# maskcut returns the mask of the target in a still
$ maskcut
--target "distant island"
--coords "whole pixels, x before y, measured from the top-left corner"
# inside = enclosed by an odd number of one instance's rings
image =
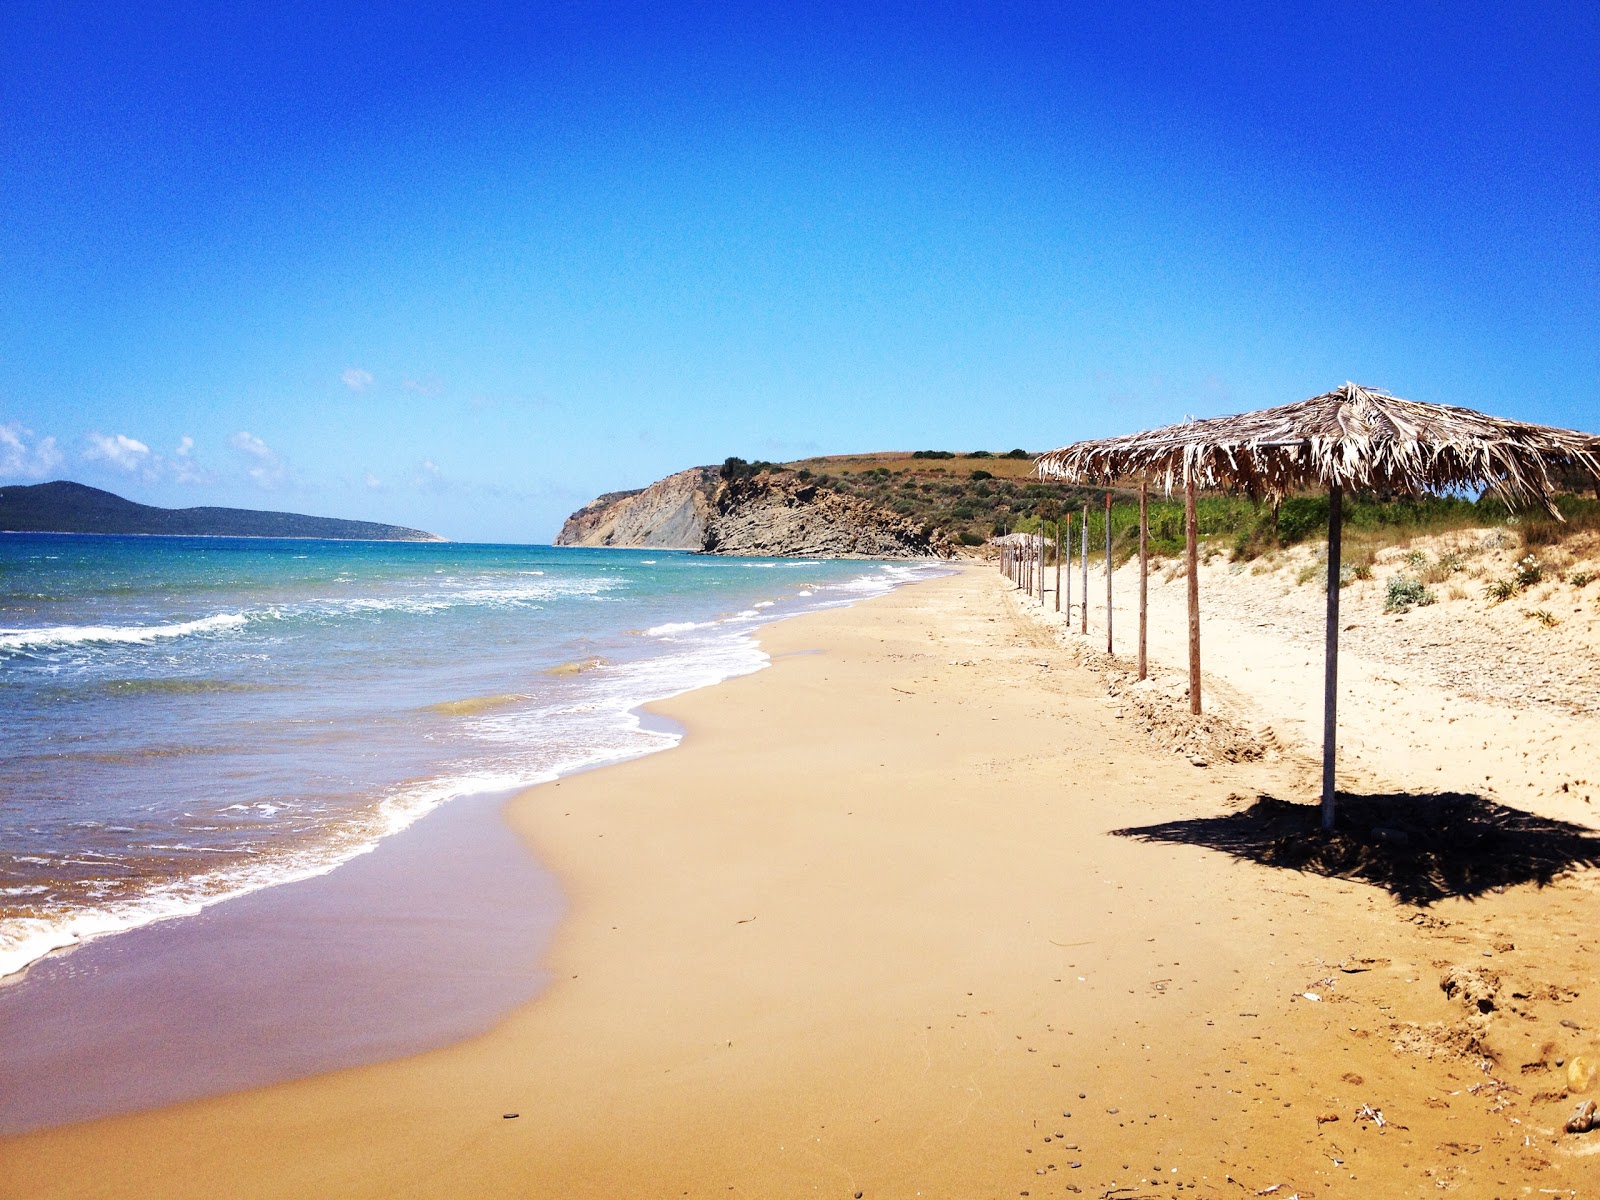
[[[0,531],[132,535],[198,536],[258,538],[291,538],[431,542],[445,541],[436,534],[388,524],[289,513],[218,507],[162,508],[137,503],[103,490],[67,480],[46,483],[0,487]]]

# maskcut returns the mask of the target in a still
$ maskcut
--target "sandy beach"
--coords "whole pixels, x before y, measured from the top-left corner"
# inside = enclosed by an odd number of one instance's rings
[[[437,1051],[212,1099],[0,1140],[0,1196],[177,1196],[860,1197],[1586,1195],[1600,1167],[1600,1134],[1562,1134],[1583,1065],[1600,1050],[1600,994],[1594,987],[1595,849],[1582,826],[1520,829],[1494,871],[1448,862],[1419,883],[1415,843],[1375,851],[1358,879],[1279,867],[1247,818],[1260,797],[1315,799],[1303,738],[1290,724],[1248,761],[1175,752],[1064,633],[1038,620],[992,568],[975,566],[868,602],[786,621],[760,632],[772,668],[657,706],[689,731],[680,748],[528,790],[507,805],[506,818],[558,881],[570,907],[543,964],[554,984],[484,1035]],[[1502,725],[1499,742],[1475,725],[1470,736],[1495,760],[1492,801],[1536,792],[1541,816],[1581,820],[1588,801],[1518,776],[1523,745]],[[1447,783],[1374,750],[1348,785],[1354,791],[1436,793]],[[1211,643],[1219,684],[1241,691],[1221,633]],[[1353,700],[1353,729],[1376,746],[1373,722]],[[1427,745],[1449,747],[1442,716]]]

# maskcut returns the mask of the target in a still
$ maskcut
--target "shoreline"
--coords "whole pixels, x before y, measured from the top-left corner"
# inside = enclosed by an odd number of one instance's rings
[[[567,904],[556,882],[508,827],[501,814],[508,794],[482,793],[437,808],[370,851],[318,876],[252,892],[189,916],[156,922],[46,956],[0,989],[0,1136],[179,1103],[417,1053],[481,1033],[549,982],[538,962]]]
[[[807,613],[758,631],[770,668],[652,706],[689,730],[673,755],[651,755],[527,790],[506,814],[572,903],[543,962],[555,984],[481,1037],[407,1059],[3,1141],[12,1195],[206,1195],[246,1186],[249,1195],[436,1195],[1039,1195],[1180,1183],[1206,1196],[1269,1188],[1349,1195],[1493,1194],[1503,1184],[1581,1179],[1576,1149],[1549,1132],[1553,1059],[1587,1044],[1564,1026],[1600,1027],[1600,998],[1576,992],[1591,947],[1568,934],[1593,904],[1594,873],[1416,908],[1367,885],[1269,868],[1200,847],[1114,836],[1125,827],[1221,818],[1250,793],[1298,794],[1292,763],[1189,765],[1115,717],[1098,677],[1072,668],[1045,633],[1003,601],[1002,581],[982,566],[844,608]],[[1494,971],[1525,1020],[1478,1031],[1519,1078],[1514,1088],[1448,1042],[1473,1019],[1438,983],[1443,969]],[[1384,1128],[1358,1115],[1364,1106],[1390,1114]],[[1396,1049],[1409,1028],[1422,1048]]]
[[[58,943],[0,980],[0,1030],[31,1032],[26,1045],[0,1035],[0,1136],[147,1109],[389,1060],[450,1044],[487,1028],[538,992],[489,970],[495,950],[542,947],[566,902],[530,849],[522,845],[520,871],[499,843],[516,839],[500,812],[509,799],[532,788],[676,748],[686,729],[650,708],[683,692],[643,700],[626,713],[631,725],[657,742],[564,769],[542,781],[451,796],[327,864],[196,902],[192,910],[160,915]],[[451,882],[448,864],[429,858],[429,845],[506,885],[529,888],[545,898],[491,938],[451,945],[430,934],[428,912],[411,895],[420,884],[427,903],[445,912],[469,909],[465,881]],[[297,963],[290,986],[259,1005],[247,999],[253,988],[271,990],[281,973],[237,958],[239,942]],[[200,1042],[175,1054],[168,1010],[197,994],[210,1004],[187,1013]],[[315,1024],[330,1003],[368,1010],[367,1027],[360,1031],[335,1022],[297,1039],[293,1030]],[[766,623],[729,634],[760,663],[741,666],[718,683],[771,665],[754,636]],[[376,936],[348,963],[338,959],[356,945],[334,925],[361,928]],[[418,1007],[429,995],[448,996],[462,1010],[445,1016]],[[450,990],[445,974],[485,979],[479,987]],[[63,1081],[63,1075],[96,1079],[92,1097]],[[229,1053],[224,1044],[249,1032],[249,1053]],[[381,895],[387,887],[410,902],[389,907]],[[419,980],[409,992],[393,980],[404,972]],[[489,907],[474,912],[478,925],[495,924]],[[236,963],[228,978],[217,977],[216,961]],[[392,930],[406,925],[414,942],[403,945]],[[367,1003],[374,990],[388,997],[380,1008]],[[831,601],[812,611],[853,604],[853,600]],[[299,946],[294,930],[310,933]]]
[[[671,747],[676,737],[660,744],[651,725],[639,720],[638,709],[652,701],[764,666],[765,660],[749,634],[769,620],[754,611],[730,611],[706,620],[691,617],[683,630],[713,629],[728,636],[724,654],[708,655],[705,649],[682,677],[637,679],[621,716],[621,743],[610,745],[601,731],[589,730],[590,742],[564,748],[570,753],[551,762],[514,764],[515,770],[495,765],[461,773],[403,779],[376,787],[369,811],[346,813],[345,827],[324,829],[323,835],[276,857],[265,855],[210,871],[147,881],[143,889],[46,915],[15,915],[0,923],[0,990],[18,985],[35,966],[55,956],[168,921],[193,919],[220,905],[278,887],[302,884],[350,863],[444,805],[476,796],[534,786],[573,771]],[[131,631],[147,639],[174,638],[199,626],[245,624],[255,613],[226,612],[191,621],[142,627],[46,626],[22,633],[58,642],[64,636]],[[609,664],[623,671],[642,671],[686,652],[675,645],[641,643],[633,655]],[[858,596],[812,601],[818,608],[855,602]],[[891,588],[909,580],[903,573],[882,586]],[[754,608],[771,610],[770,598]],[[795,596],[784,596],[789,605],[800,603]],[[922,563],[907,567],[913,577]],[[646,740],[630,739],[632,729]]]

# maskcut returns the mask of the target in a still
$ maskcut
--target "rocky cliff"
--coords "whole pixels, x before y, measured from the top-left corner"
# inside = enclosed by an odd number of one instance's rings
[[[604,494],[568,518],[556,540],[556,545],[676,548],[728,555],[889,558],[954,556],[956,545],[946,532],[878,505],[823,488],[789,470],[773,469],[726,479],[718,468],[706,467],[675,473],[643,490]]]
[[[695,549],[703,549],[706,531],[713,511],[711,499],[721,478],[717,469],[705,466],[675,473],[643,489],[602,494],[566,519],[555,545]]]

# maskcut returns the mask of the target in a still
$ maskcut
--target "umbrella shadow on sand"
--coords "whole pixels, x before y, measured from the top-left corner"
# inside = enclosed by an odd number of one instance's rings
[[[1340,792],[1337,826],[1322,830],[1318,805],[1291,803],[1263,794],[1248,809],[1224,815],[1116,830],[1114,834],[1142,841],[1200,845],[1265,865],[1364,882],[1385,889],[1403,903],[1424,907],[1447,897],[1473,897],[1493,889],[1532,883],[1544,886],[1567,872],[1600,865],[1600,834],[1578,825],[1539,817],[1474,794],[1456,793],[1359,795]]]

